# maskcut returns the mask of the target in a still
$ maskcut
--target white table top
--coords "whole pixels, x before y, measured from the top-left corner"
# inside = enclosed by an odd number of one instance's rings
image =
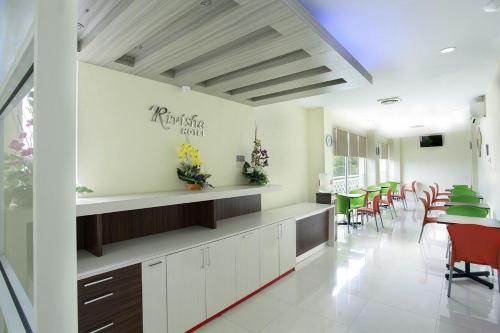
[[[103,256],[97,257],[85,250],[78,251],[77,271],[79,280],[85,278],[149,260],[182,251],[259,228],[292,218],[299,220],[318,214],[333,208],[333,205],[310,203],[300,203],[294,205],[240,216],[217,221],[217,229],[210,229],[199,226],[190,227],[110,244],[103,247]]]
[[[442,224],[473,224],[478,225],[495,228],[500,228],[500,221],[494,219],[473,217],[461,216],[442,214],[438,218],[437,223]]]
[[[477,203],[459,202],[447,202],[443,205],[446,206],[470,206],[477,207],[481,208],[490,209],[489,205],[485,203]]]

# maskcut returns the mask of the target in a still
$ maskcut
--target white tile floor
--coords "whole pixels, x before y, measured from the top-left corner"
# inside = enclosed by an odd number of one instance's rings
[[[415,210],[415,202],[410,202],[410,211],[399,210],[399,217],[391,221],[390,216],[385,216],[385,229],[377,233],[372,222],[348,235],[344,226],[339,228],[339,239],[335,248],[329,248],[301,263],[295,272],[202,328],[197,332],[230,333],[264,332],[268,333],[291,332],[295,333],[338,332],[370,332],[399,333],[454,332],[465,333],[486,332],[500,332],[500,295],[497,284],[493,290],[471,281],[454,280],[451,300],[446,295],[447,283],[444,277],[445,269],[445,251],[447,236],[444,225],[427,225],[421,246],[417,242],[423,211],[419,208]],[[496,282],[496,276],[490,280]]]

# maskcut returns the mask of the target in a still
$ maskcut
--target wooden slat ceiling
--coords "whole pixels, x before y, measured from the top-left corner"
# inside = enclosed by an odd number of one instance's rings
[[[325,30],[314,21],[307,11],[295,0],[81,0],[79,4],[79,30],[78,37],[79,57],[81,61],[180,86],[188,85],[195,90],[245,104],[255,106],[359,87],[373,82],[371,75]]]

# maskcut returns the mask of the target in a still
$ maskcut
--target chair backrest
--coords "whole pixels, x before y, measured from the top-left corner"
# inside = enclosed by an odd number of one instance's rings
[[[466,262],[490,266],[497,269],[500,269],[500,255],[499,251],[500,247],[500,228],[492,228],[483,226],[468,224],[455,224],[447,226],[452,244],[452,262],[464,261]]]
[[[354,189],[356,190],[352,190],[348,193],[353,194],[362,194],[364,195],[357,198],[350,198],[350,201],[351,207],[362,207],[366,205],[366,196],[365,194],[366,192],[360,189]]]
[[[373,201],[372,207],[374,211],[374,213],[379,213],[380,215],[380,195],[378,194],[374,196]]]
[[[405,188],[404,184],[401,184],[400,186],[399,195],[404,199],[406,198],[405,189]]]
[[[432,203],[436,200],[437,196],[437,193],[435,187],[431,185],[432,186],[429,186],[431,190],[432,195],[430,203]]]
[[[452,206],[448,208],[447,213],[449,215],[469,216],[470,217],[479,217],[483,218],[487,217],[489,213],[487,209],[478,207],[470,206]]]
[[[392,189],[393,188],[389,188],[387,192],[387,201],[389,204],[393,204]]]
[[[453,189],[463,188],[465,189],[469,189],[469,186],[467,185],[453,185],[453,187],[452,185]]]
[[[435,193],[440,193],[439,186],[439,184],[435,182],[434,183],[435,187],[437,192]]]
[[[426,197],[427,202],[430,203],[431,201],[431,196],[429,192],[427,191],[423,191]]]
[[[417,191],[416,186],[417,188],[417,181],[413,181],[411,187],[412,185],[412,191],[416,193]]]
[[[451,192],[452,195],[474,195],[477,193],[471,190],[462,188],[457,188],[459,189],[453,189]]]
[[[398,182],[392,181],[387,182],[390,184],[391,188],[393,194],[398,192]]]
[[[423,203],[424,209],[424,221],[427,216],[429,208],[429,202],[424,198],[420,198],[421,202]]]
[[[380,193],[380,194],[385,195],[386,195],[389,188],[390,188],[390,184],[387,182],[383,182],[385,183],[380,183],[377,185],[381,188]]]
[[[336,210],[337,214],[341,214],[346,215],[348,214],[349,206],[349,202],[350,198],[346,196],[341,194],[337,194],[336,197]]]
[[[453,202],[459,202],[476,203],[480,203],[480,198],[470,195],[453,195],[451,196],[450,197],[450,201]]]
[[[380,191],[375,191],[377,192],[369,192],[368,197],[368,201],[373,201],[374,197],[379,194],[380,194]],[[372,190],[376,190],[380,189],[380,187],[376,185],[371,185],[367,187],[367,189]]]

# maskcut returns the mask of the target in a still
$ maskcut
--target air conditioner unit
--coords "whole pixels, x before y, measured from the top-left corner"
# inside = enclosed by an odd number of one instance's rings
[[[482,95],[477,97],[471,102],[470,107],[470,114],[473,121],[481,118],[486,117],[486,110],[485,95]]]

